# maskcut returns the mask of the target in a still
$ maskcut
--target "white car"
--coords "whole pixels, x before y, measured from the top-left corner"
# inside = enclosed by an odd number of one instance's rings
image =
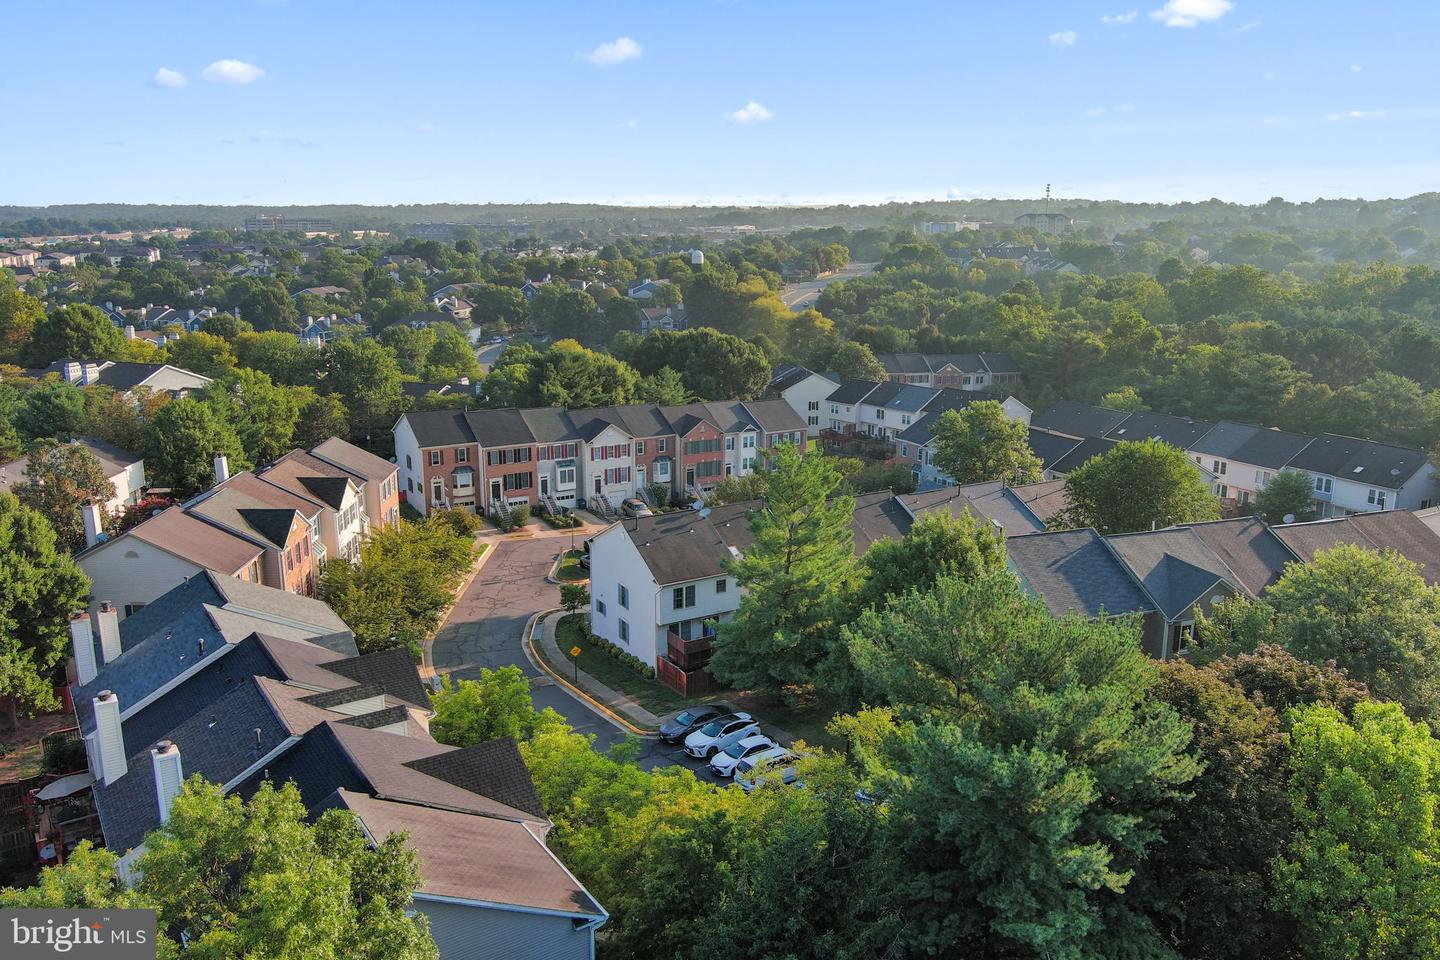
[[[707,759],[719,750],[718,742],[733,734],[748,730],[759,733],[759,724],[747,713],[734,713],[720,716],[688,735],[685,740],[685,753],[697,759]]]
[[[799,783],[796,764],[800,757],[781,746],[771,750],[762,752],[741,761],[736,768],[734,779],[747,794],[761,787],[769,780],[778,778],[781,783],[789,785]]]
[[[718,777],[733,777],[740,761],[764,751],[775,749],[778,745],[768,737],[758,733],[748,735],[728,746],[713,756],[709,765],[712,772]]]

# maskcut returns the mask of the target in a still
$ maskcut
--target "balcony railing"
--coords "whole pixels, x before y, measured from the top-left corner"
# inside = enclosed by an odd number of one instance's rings
[[[704,666],[710,658],[713,649],[714,631],[710,630],[694,636],[688,640],[682,639],[677,631],[670,629],[667,633],[667,657],[682,670],[693,670]]]

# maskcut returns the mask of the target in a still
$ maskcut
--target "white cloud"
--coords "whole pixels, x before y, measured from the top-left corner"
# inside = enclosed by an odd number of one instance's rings
[[[617,125],[617,129],[626,130],[633,130],[639,128],[639,122],[638,118],[631,117],[623,121]]]
[[[579,54],[580,58],[600,67],[615,65],[641,56],[643,50],[640,44],[628,37],[621,37],[611,41],[603,43],[587,53]]]
[[[1052,33],[1048,36],[1048,40],[1052,45],[1063,48],[1073,46],[1078,38],[1077,32],[1072,30]]]
[[[434,125],[431,121],[423,120],[416,124],[416,132],[423,133],[430,133],[434,131]]]
[[[1256,20],[1249,21],[1234,29],[1234,34],[1241,34],[1263,26],[1263,20]]]
[[[291,147],[310,148],[314,146],[314,142],[298,136],[285,134],[274,131],[263,130],[251,135],[250,140],[254,143],[273,143]]]
[[[1107,108],[1102,106],[1097,106],[1085,110],[1083,116],[1087,118],[1097,118],[1104,115],[1107,111]]]
[[[1111,14],[1102,15],[1101,22],[1106,25],[1123,25],[1133,23],[1136,19],[1138,15],[1138,10],[1131,10],[1124,13],[1109,15]]]
[[[150,81],[153,86],[172,89],[183,87],[188,83],[187,78],[180,72],[164,67],[160,67],[155,72]]]
[[[264,76],[265,71],[259,67],[239,60],[229,59],[221,59],[213,62],[203,70],[202,75],[209,82],[243,85],[252,83]]]
[[[1275,81],[1279,76],[1279,71],[1272,68],[1262,72],[1261,79],[1264,81]]]
[[[1350,72],[1359,73],[1363,71],[1363,67],[1358,64],[1351,64],[1349,67]]]
[[[1168,27],[1191,28],[1203,22],[1212,22],[1218,20],[1233,9],[1232,0],[1167,0],[1163,7],[1151,12],[1150,17]]]
[[[729,121],[742,125],[768,121],[774,118],[774,113],[759,102],[751,100],[745,106],[726,115]]]
[[[1340,122],[1352,120],[1365,120],[1381,118],[1385,115],[1383,111],[1348,110],[1350,111],[1332,112],[1325,118],[1331,122]]]

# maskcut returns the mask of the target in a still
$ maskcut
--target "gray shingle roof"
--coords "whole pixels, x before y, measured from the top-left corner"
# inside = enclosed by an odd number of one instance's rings
[[[1030,425],[1077,437],[1102,437],[1131,415],[1123,411],[1065,400],[1057,402],[1050,410],[1033,418]]]
[[[1276,430],[1230,421],[1219,421],[1211,431],[1191,446],[1192,452],[1277,470],[1283,468],[1311,442],[1312,438],[1305,435]]]
[[[1006,544],[1009,561],[1029,591],[1038,596],[1055,617],[1073,613],[1091,617],[1153,611],[1155,607],[1127,568],[1109,549],[1095,530],[1085,529],[1035,534],[1008,539]]]
[[[379,651],[324,663],[325,669],[360,683],[373,684],[390,696],[422,709],[429,709],[431,705],[426,687],[419,679],[413,660],[406,649],[399,648],[391,650]]]
[[[1341,544],[1350,544],[1374,550],[1392,549],[1420,565],[1422,575],[1431,586],[1440,583],[1440,537],[1423,521],[1408,511],[1391,510],[1309,522],[1274,526],[1272,531],[1301,559],[1309,563],[1320,550],[1327,550]]]
[[[852,379],[843,384],[827,397],[827,402],[852,405],[857,404],[864,399],[881,384],[871,381]]]
[[[1322,432],[1289,463],[1292,468],[1328,475],[1358,483],[1391,489],[1399,489],[1427,462],[1423,450]]]
[[[1186,451],[1209,433],[1216,426],[1212,422],[1151,412],[1138,412],[1132,414],[1105,434],[1107,438],[1118,441],[1157,439]]]
[[[1236,576],[1204,541],[1189,528],[1171,528],[1109,537],[1108,544],[1154,599],[1168,620],[1181,616],[1223,581],[1243,591]]]
[[[544,820],[546,813],[514,740],[507,737],[475,744],[469,747],[436,754],[408,762],[406,766],[479,795],[484,796]]]

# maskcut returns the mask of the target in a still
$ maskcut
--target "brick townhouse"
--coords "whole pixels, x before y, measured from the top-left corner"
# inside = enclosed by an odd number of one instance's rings
[[[673,494],[710,488],[727,476],[744,476],[754,469],[760,450],[783,442],[806,443],[806,422],[783,400],[711,402],[669,406],[639,404],[570,411],[558,408],[430,411],[406,414],[396,423],[395,436],[401,495],[422,514],[434,508],[454,507],[483,512],[520,504],[574,507],[585,501],[608,513],[624,498],[647,495],[657,486]]]

